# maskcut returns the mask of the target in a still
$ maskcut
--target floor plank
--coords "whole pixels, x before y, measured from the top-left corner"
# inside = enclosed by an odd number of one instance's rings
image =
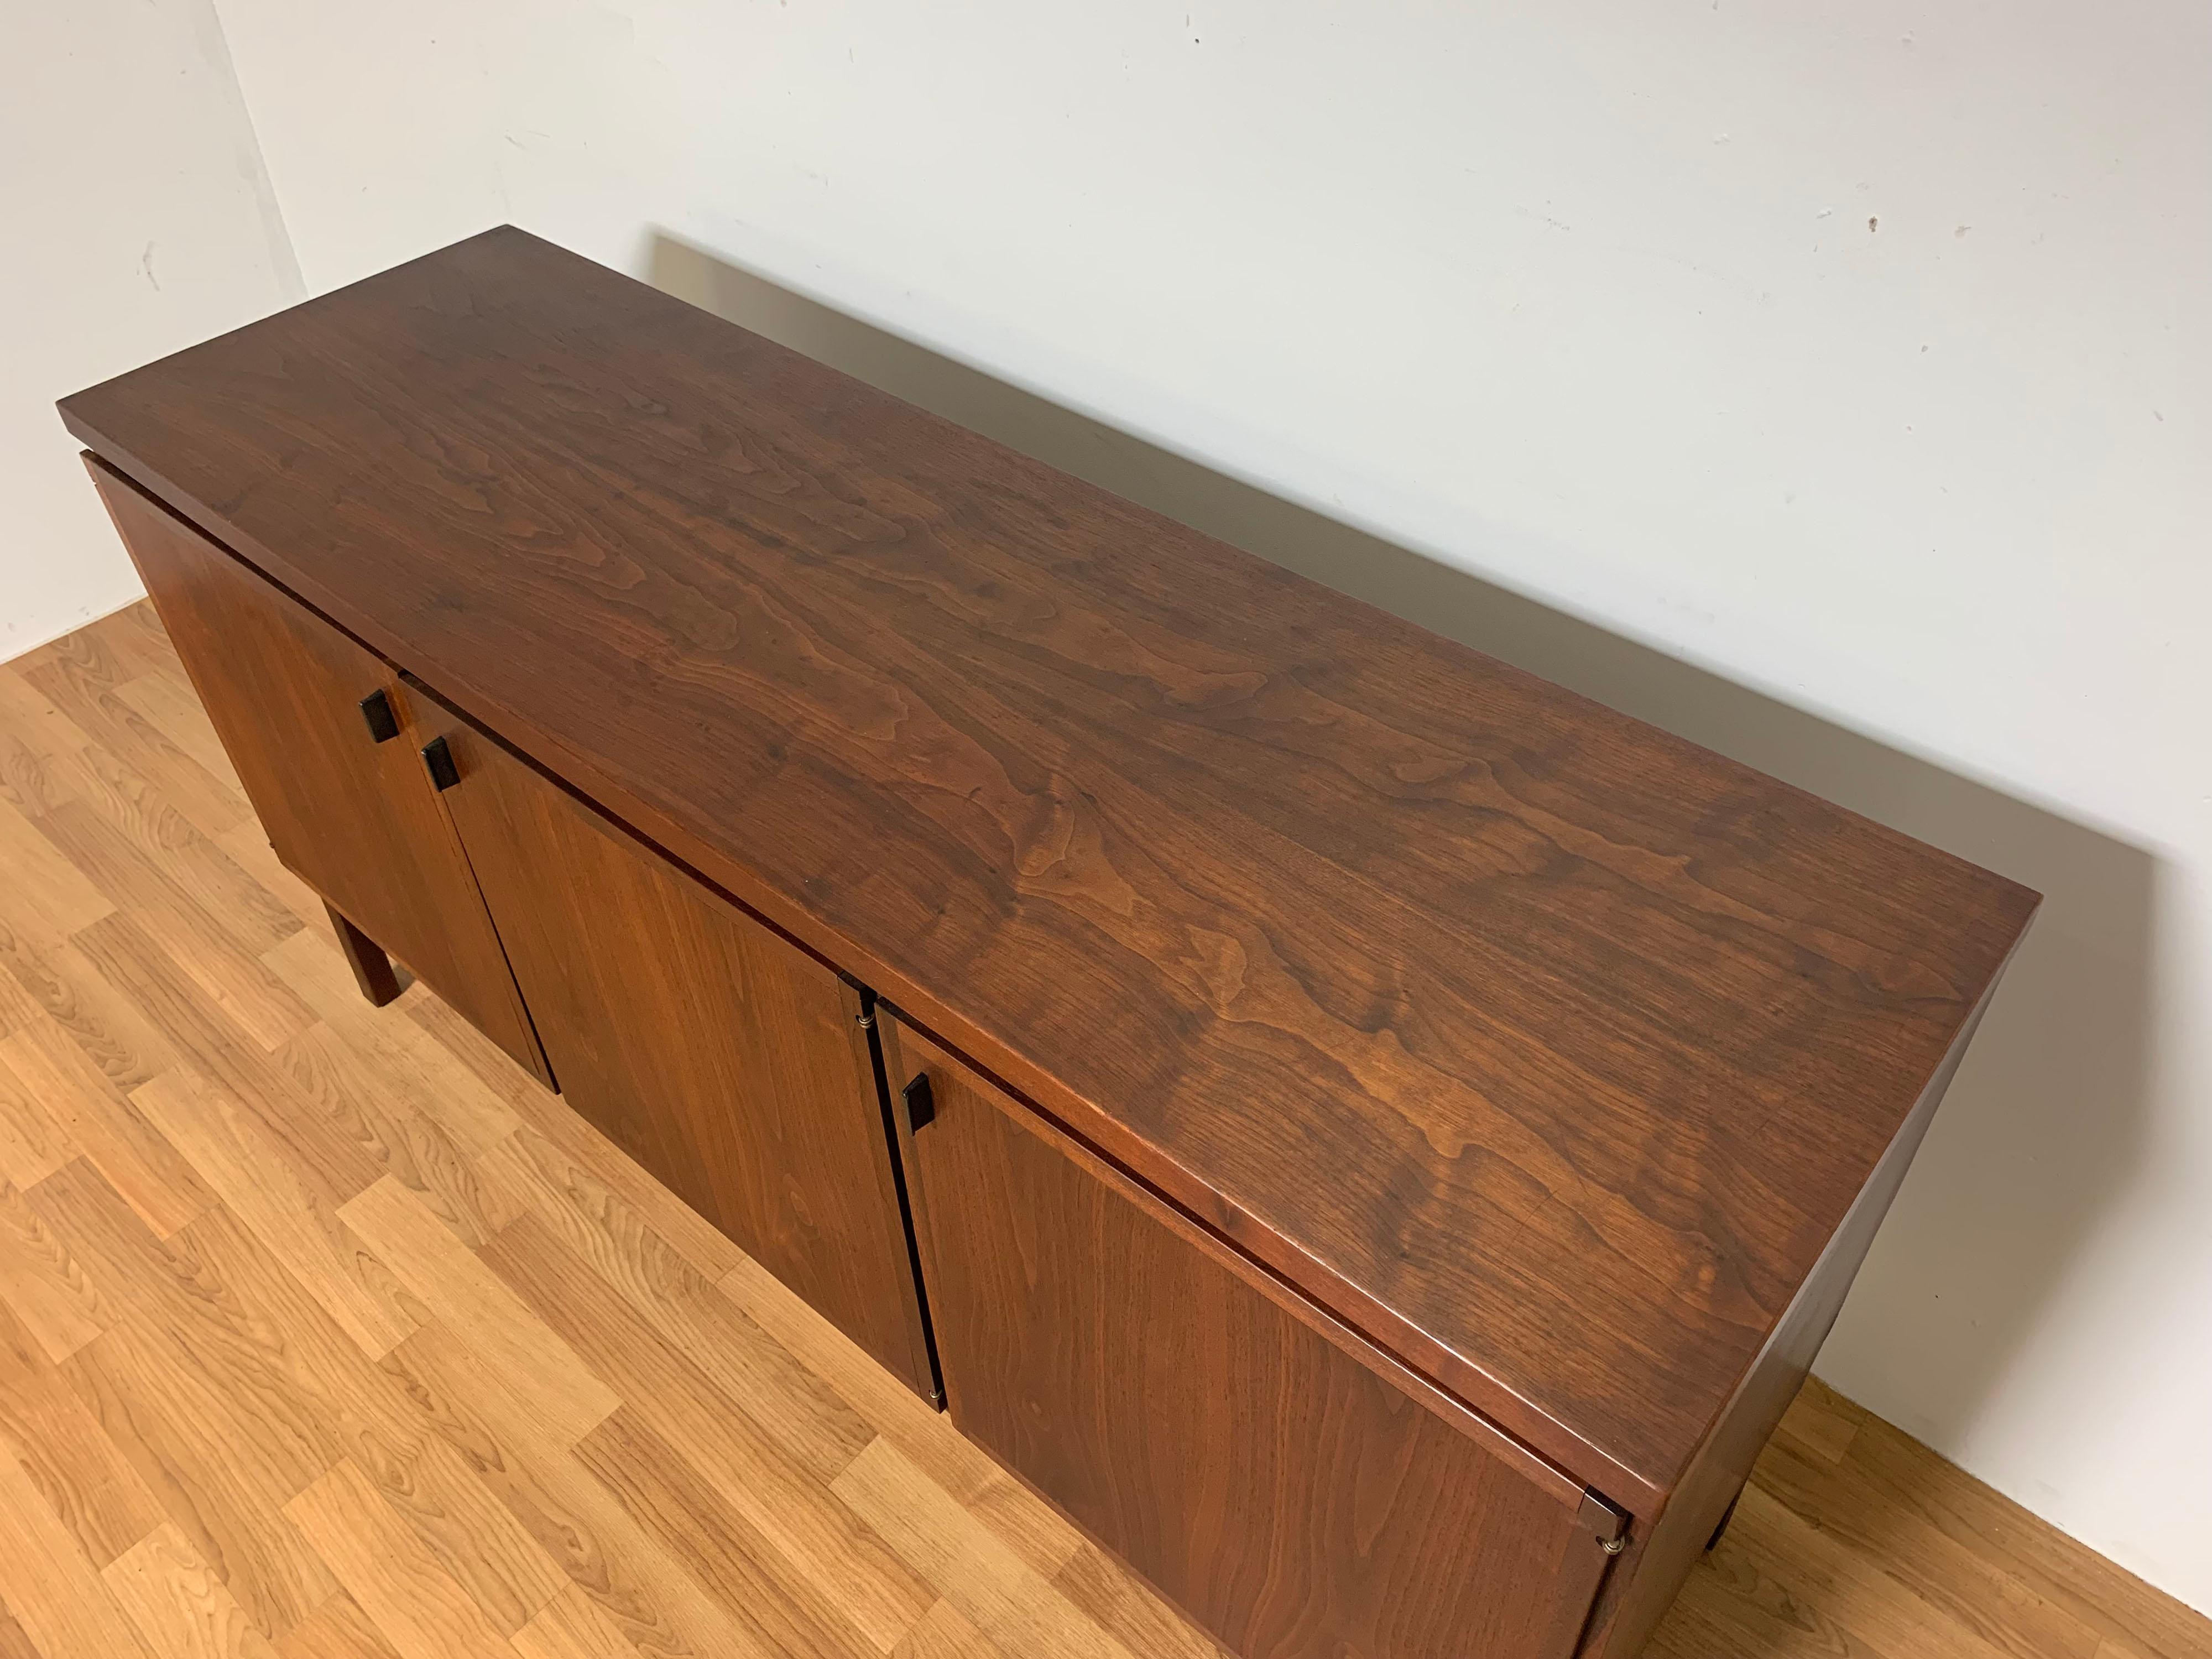
[[[0,1659],[45,1659],[21,1626],[3,1606],[0,1606]]]
[[[35,1184],[83,1153],[64,1125],[44,1108],[38,1091],[8,1064],[3,1048],[0,1048],[0,1176],[20,1189]]]
[[[2004,1573],[2067,1608],[2077,1620],[2106,1633],[2106,1646],[2140,1659],[2178,1659],[2179,1656],[2212,1656],[2212,1623],[2069,1538],[2003,1496],[1942,1460],[1886,1422],[1864,1413],[1863,1426],[1844,1461],[1868,1480],[1864,1502],[1917,1515]]]
[[[745,1401],[726,1393],[652,1329],[532,1215],[511,1224],[484,1255],[612,1386],[623,1402],[621,1423],[598,1439],[586,1464],[605,1477],[605,1461],[617,1462],[662,1488],[696,1490],[692,1510],[704,1512],[708,1492],[728,1506],[730,1517],[716,1521],[726,1537],[744,1536],[769,1576],[787,1584],[823,1619],[849,1626],[887,1652],[924,1613],[934,1595],[823,1484],[805,1474],[750,1416]],[[665,1457],[645,1455],[656,1445],[668,1449]]]
[[[193,832],[179,837],[176,846],[148,846],[85,804],[71,800],[37,820],[37,829],[119,908],[169,913],[204,935],[217,949],[225,947],[249,956],[273,948],[300,929],[300,920],[242,872],[214,842]]]
[[[0,1460],[0,1597],[45,1659],[152,1659],[134,1627],[74,1538],[47,1507],[23,1470],[10,1460]]]
[[[762,1650],[797,1659],[861,1659],[867,1654],[887,1652],[917,1621],[931,1598],[923,1594],[915,1612],[899,1622],[885,1641],[860,1626],[854,1616],[874,1598],[865,1571],[836,1586],[793,1570],[757,1516],[740,1513],[726,1490],[710,1483],[687,1457],[627,1414],[627,1408],[599,1425],[577,1449],[576,1455],[651,1536],[749,1631]]]
[[[522,1659],[638,1659],[638,1650],[618,1626],[580,1589],[571,1584],[563,1588],[511,1641]]]
[[[0,956],[15,997],[5,1036],[50,1024],[63,1031],[115,1087],[127,1092],[177,1062],[176,1050],[130,998],[117,991],[95,970],[71,939],[53,939],[36,946],[26,937],[0,929]]]
[[[112,678],[115,670],[100,671],[66,656],[66,649],[88,636],[104,633],[104,623],[97,623],[8,665],[79,726],[87,737],[154,783],[169,802],[205,835],[215,838],[252,816],[240,790],[210,774],[116,694],[121,682]]]
[[[341,1208],[340,1218],[389,1266],[410,1294],[477,1350],[526,1398],[547,1432],[571,1445],[619,1407],[622,1401],[507,1279],[472,1251],[398,1181],[387,1175]]]
[[[480,1173],[505,1194],[514,1213],[528,1209],[665,1341],[726,1391],[744,1401],[745,1412],[785,1454],[826,1484],[874,1437],[875,1430],[826,1384],[774,1340],[679,1253],[665,1243],[623,1200],[533,1131],[524,1127],[477,1161]]]
[[[180,1529],[167,1522],[103,1570],[102,1578],[157,1659],[274,1659],[274,1650],[234,1599],[223,1578],[199,1557]]]
[[[45,1115],[51,1134],[78,1149],[158,1237],[168,1237],[204,1212],[215,1200],[185,1157],[146,1121],[135,1106],[67,1036],[47,1023],[36,1023],[0,1041],[0,1060]]]
[[[1058,1574],[1084,1542],[1080,1534],[1056,1511],[951,1427],[949,1418],[928,1407],[890,1374],[868,1361],[859,1348],[757,1264],[747,1260],[724,1278],[721,1287],[753,1321],[823,1377],[834,1379],[842,1395],[864,1419],[1042,1577]]]
[[[186,680],[169,669],[158,655],[149,655],[141,661],[142,674],[118,687],[118,696],[172,743],[219,781],[242,793],[240,783],[205,712]],[[131,637],[119,629],[106,635],[110,640],[119,641]]]
[[[392,1648],[350,1596],[340,1589],[294,1626],[278,1644],[279,1659],[400,1659]]]
[[[481,1152],[499,1142],[520,1125],[513,1109],[448,1050],[412,1022],[371,1006],[361,995],[351,974],[317,936],[300,933],[283,942],[264,957],[347,1047],[355,1063],[398,1084],[407,1097],[435,1098],[440,1104],[439,1123],[465,1152]]]
[[[12,1455],[95,1567],[103,1568],[164,1522],[161,1504],[26,1329],[0,1309],[0,1455]]]
[[[446,1572],[421,1540],[391,1508],[376,1486],[349,1459],[344,1460],[284,1506],[284,1513],[303,1533],[402,1659],[512,1659],[513,1650],[472,1598]]]
[[[1008,1654],[1050,1656],[1050,1659],[1127,1659],[1127,1650],[888,1441],[879,1438],[832,1484],[832,1488],[995,1645]]]
[[[113,915],[77,933],[73,939],[99,975],[155,1018],[179,1054],[209,1080],[221,1085],[254,1111],[283,1143],[304,1176],[316,1182],[334,1203],[348,1199],[386,1173],[368,1132],[336,1110],[325,1097],[301,1089],[278,1057],[263,1054],[223,1012],[213,1005],[176,963],[125,916]],[[313,1038],[319,1028],[312,1027],[284,1048]]]
[[[314,1024],[318,1016],[289,985],[258,957],[211,936],[207,930],[173,909],[137,908],[129,911],[130,918],[155,946],[171,957],[218,1008],[264,1050],[272,1050]],[[287,921],[297,921],[289,910],[284,911]]]
[[[939,1601],[895,1651],[893,1659],[1001,1659],[1000,1650],[988,1641],[968,1618],[949,1601]]]
[[[769,1651],[641,1527],[614,1495],[561,1447],[552,1446],[501,1377],[442,1326],[434,1325],[410,1338],[386,1359],[386,1368],[406,1379],[418,1403],[567,1576],[641,1652],[656,1659],[772,1659]]]
[[[383,1265],[368,1254],[314,1188],[293,1171],[275,1137],[241,1104],[188,1069],[179,1068],[133,1092],[132,1103],[170,1141],[245,1225],[275,1254],[368,1354],[380,1358],[417,1328]]]
[[[283,1077],[274,1093],[307,1106],[286,1127],[303,1144],[329,1191],[349,1198],[379,1178],[392,1178],[412,1193],[467,1243],[480,1244],[512,1217],[488,1201],[475,1171],[438,1116],[422,1110],[394,1079],[360,1064],[348,1045],[320,1023],[284,1044],[272,1059]]]
[[[15,1187],[0,1183],[0,1298],[52,1361],[64,1361],[88,1345],[112,1324],[114,1313],[78,1260]]]
[[[8,881],[0,889],[0,921],[13,929],[28,931],[33,939],[63,937],[116,909],[118,901],[109,896],[40,831],[36,823],[9,803],[0,802],[0,866],[8,872]]]
[[[0,669],[0,1659],[1224,1659],[1218,1649],[418,984],[382,1011],[358,999],[315,896],[275,859],[151,610],[139,605]],[[1703,1561],[1649,1651],[1661,1659],[2208,1659],[2212,1627],[1815,1382],[1786,1417],[1725,1540]]]

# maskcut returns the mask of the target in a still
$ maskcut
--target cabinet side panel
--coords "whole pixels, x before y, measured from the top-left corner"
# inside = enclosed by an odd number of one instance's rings
[[[857,994],[830,971],[461,720],[438,709],[460,778],[444,795],[481,881],[567,1101],[670,1188],[926,1398],[935,1391],[921,1337],[919,1298]]]
[[[1662,1620],[1806,1378],[1914,1158],[1998,982],[1994,979],[1934,1077],[1685,1477],[1656,1525],[1637,1534],[1605,1590],[1582,1652],[1586,1659],[1635,1659]]]
[[[1050,1499],[1244,1659],[1391,1659],[1481,1654],[1487,1659],[1560,1659],[1571,1650],[1608,1558],[1575,1513],[1579,1493],[1530,1474],[1352,1357],[1195,1242],[1135,1188],[1109,1182],[1024,1121],[1030,1109],[904,1027],[897,1039],[904,1072],[928,1076],[934,1117],[908,1137],[923,1261],[950,1407],[957,1425]]]
[[[544,1062],[471,871],[422,774],[405,701],[395,671],[89,456],[87,465],[278,857],[380,947],[392,953],[512,1056],[544,1079]],[[361,699],[382,690],[399,729],[380,744],[362,717]]]

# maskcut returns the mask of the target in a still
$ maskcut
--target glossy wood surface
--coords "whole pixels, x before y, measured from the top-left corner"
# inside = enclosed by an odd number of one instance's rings
[[[934,1395],[914,1274],[859,996],[850,986],[427,699],[424,728],[448,737],[460,781],[441,795],[460,832],[566,1101],[921,1395]]]
[[[504,956],[465,859],[422,775],[398,678],[390,666],[313,615],[94,459],[87,465],[277,854],[378,948],[396,955],[516,1058],[536,1070],[544,1066]],[[360,714],[361,699],[381,690],[402,716],[398,737],[375,743]]]
[[[2030,917],[2032,893],[1106,495],[514,229],[489,233],[65,400],[65,420],[94,448],[544,765],[884,994],[1412,1364],[1626,1504],[1655,1513],[1701,1447]]]
[[[905,1026],[886,1035],[896,1079],[927,1079],[935,1115],[904,1137],[915,1194],[917,1227],[952,1420],[1244,1659],[1396,1659],[1480,1653],[1487,1659],[1568,1659],[1610,1557],[1581,1516],[1583,1489],[1469,1416],[1375,1370],[1376,1357],[1335,1340],[1287,1294],[1265,1294],[1199,1232],[1036,1127],[1034,1114]]]
[[[1988,1004],[1985,998],[1913,1110],[1753,1367],[1659,1518],[1636,1531],[1607,1583],[1583,1649],[1584,1659],[1632,1659],[1641,1652],[1716,1534],[1732,1513],[1753,1467],[1791,1401],[1797,1396],[1843,1306],[1849,1290],[1936,1115],[1964,1049]]]
[[[382,1012],[360,999],[311,892],[275,860],[159,624],[141,604],[0,668],[0,1655],[20,1659],[453,1659],[457,1638],[425,1626],[430,1608],[506,1659],[769,1659],[765,1620],[849,1659],[1221,1659],[1215,1646],[417,983]],[[1648,1651],[1659,1659],[2203,1659],[2212,1626],[1814,1382],[1790,1409],[1720,1548],[1703,1559]],[[530,1366],[559,1341],[562,1390],[541,1402]]]

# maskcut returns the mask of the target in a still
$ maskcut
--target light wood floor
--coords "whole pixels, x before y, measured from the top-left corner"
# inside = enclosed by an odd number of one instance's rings
[[[142,606],[0,667],[0,1659],[663,1659],[663,1656],[1206,1656],[1201,1639],[417,987],[383,1012],[359,1000],[312,896],[275,863],[159,627]],[[1700,1569],[1653,1650],[1673,1659],[1818,1655],[1863,1658],[2167,1659],[2212,1653],[2212,1626],[2052,1532],[1887,1425],[1814,1384],[1796,1405],[1721,1548]]]

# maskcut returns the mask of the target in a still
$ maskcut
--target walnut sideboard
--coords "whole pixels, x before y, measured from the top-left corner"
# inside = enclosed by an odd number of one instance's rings
[[[395,991],[387,951],[1010,1469],[1245,1659],[1550,1659],[1636,1652],[1722,1521],[1828,1328],[2037,898],[2021,886],[1167,520],[518,230],[500,228],[65,399],[63,413],[282,860],[323,896],[370,999]]]

